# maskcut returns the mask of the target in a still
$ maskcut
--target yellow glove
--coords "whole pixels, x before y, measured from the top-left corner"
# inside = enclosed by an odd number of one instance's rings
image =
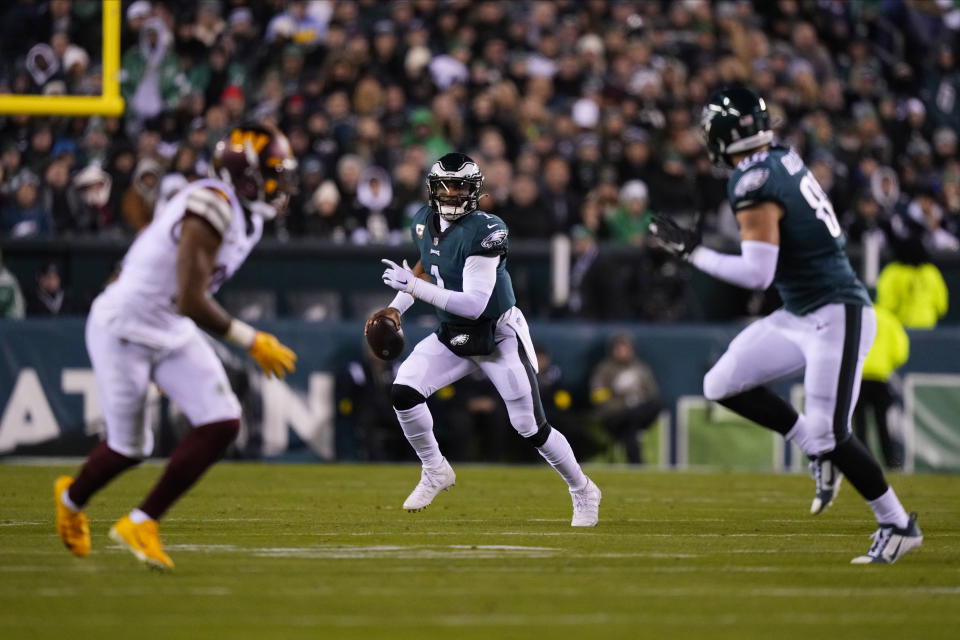
[[[281,343],[274,335],[261,331],[256,331],[252,345],[248,351],[268,377],[276,376],[282,379],[287,373],[295,371],[296,354],[290,349]]]

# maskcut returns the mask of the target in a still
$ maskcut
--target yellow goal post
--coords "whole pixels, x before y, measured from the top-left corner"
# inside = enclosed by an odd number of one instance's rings
[[[124,110],[124,101],[120,94],[120,48],[121,0],[102,0],[102,92],[101,96],[24,95],[0,94],[0,114],[64,116],[120,116]]]

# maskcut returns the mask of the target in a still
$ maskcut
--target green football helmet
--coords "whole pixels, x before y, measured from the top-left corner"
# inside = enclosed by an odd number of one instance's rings
[[[769,112],[763,99],[749,89],[742,87],[719,89],[711,95],[701,114],[701,125],[710,159],[717,166],[732,168],[731,154],[748,151],[771,143],[774,136]]]

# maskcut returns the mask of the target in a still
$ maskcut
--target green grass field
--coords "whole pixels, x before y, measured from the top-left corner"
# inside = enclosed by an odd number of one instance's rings
[[[420,475],[414,466],[220,464],[170,514],[160,530],[178,569],[168,576],[148,571],[106,538],[110,524],[136,503],[161,470],[155,465],[132,471],[100,494],[89,508],[95,550],[84,560],[65,552],[53,529],[52,480],[70,467],[0,465],[0,636],[14,640],[37,638],[427,638],[837,638],[956,639],[960,633],[960,478],[945,476],[895,477],[894,484],[908,508],[919,511],[925,546],[891,566],[852,566],[849,559],[866,551],[874,525],[870,512],[848,484],[830,511],[817,519],[807,514],[813,484],[806,476],[735,473],[668,473],[609,468],[588,470],[604,491],[600,526],[587,531],[569,528],[570,502],[562,481],[546,467],[458,467],[458,484],[424,512],[408,515],[399,506]]]

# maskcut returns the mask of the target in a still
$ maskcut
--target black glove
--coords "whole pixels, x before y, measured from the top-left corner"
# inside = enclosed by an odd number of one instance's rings
[[[655,215],[648,229],[660,246],[667,251],[681,258],[686,258],[701,242],[701,232],[697,229],[687,229],[680,226],[669,217],[661,215]]]

